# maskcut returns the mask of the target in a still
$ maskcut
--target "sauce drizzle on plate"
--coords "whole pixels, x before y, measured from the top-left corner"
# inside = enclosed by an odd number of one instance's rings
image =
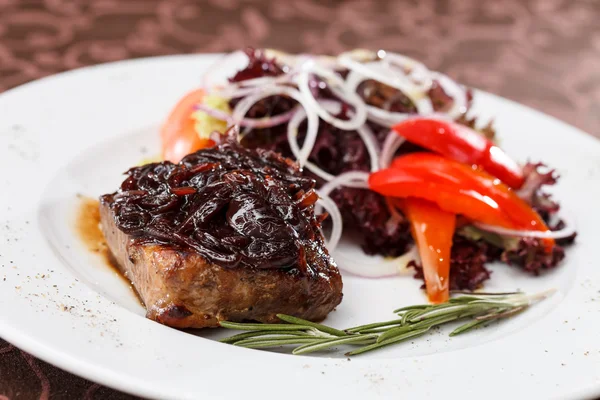
[[[78,236],[82,242],[90,252],[96,253],[111,270],[125,282],[135,295],[142,306],[143,304],[136,290],[131,282],[122,272],[109,250],[100,226],[100,221],[99,200],[81,195],[78,195],[79,201],[79,205],[76,213],[75,228]]]

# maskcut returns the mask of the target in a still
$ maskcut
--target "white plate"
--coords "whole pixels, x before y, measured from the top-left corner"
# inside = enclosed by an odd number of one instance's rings
[[[495,116],[501,141],[509,153],[519,160],[543,160],[559,170],[562,178],[554,193],[577,224],[580,236],[561,267],[535,279],[513,268],[497,265],[486,289],[535,291],[556,287],[558,294],[521,315],[496,326],[450,339],[445,328],[421,339],[348,360],[339,352],[312,357],[237,348],[210,340],[222,334],[214,329],[194,335],[168,328],[143,318],[144,312],[127,287],[93,254],[88,253],[72,230],[77,193],[94,196],[116,189],[123,170],[158,151],[157,126],[180,96],[199,82],[200,75],[215,56],[182,56],[123,62],[78,70],[22,86],[0,96],[0,188],[0,337],[43,359],[69,371],[123,391],[156,398],[245,398],[277,393],[290,399],[325,398],[478,398],[484,393],[487,398],[576,398],[600,394],[600,351],[597,335],[600,324],[600,270],[597,259],[600,193],[600,142],[574,128],[532,110],[488,94],[476,93],[476,108],[483,116]],[[381,281],[344,276],[344,302],[326,321],[338,328],[392,317],[393,308],[424,301],[418,282],[407,275]]]

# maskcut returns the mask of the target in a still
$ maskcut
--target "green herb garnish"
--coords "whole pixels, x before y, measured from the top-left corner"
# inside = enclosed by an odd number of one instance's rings
[[[249,348],[271,348],[286,345],[296,345],[291,354],[305,354],[326,350],[343,345],[362,346],[349,352],[345,356],[357,355],[423,335],[436,326],[467,319],[470,320],[452,331],[449,336],[455,336],[504,318],[520,313],[533,304],[551,295],[555,290],[551,290],[529,296],[521,292],[501,293],[462,293],[462,296],[451,298],[448,302],[436,305],[425,304],[399,308],[393,312],[399,317],[390,321],[373,323],[340,330],[284,314],[277,315],[283,322],[275,324],[221,322],[221,326],[225,328],[247,331],[221,340],[221,342]]]

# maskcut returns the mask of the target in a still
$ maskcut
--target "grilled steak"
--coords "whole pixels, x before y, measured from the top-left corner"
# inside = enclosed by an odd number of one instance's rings
[[[123,272],[132,282],[147,307],[147,317],[167,325],[182,328],[217,327],[219,320],[277,322],[276,313],[284,313],[311,320],[322,320],[342,299],[342,283],[338,269],[325,248],[320,228],[321,218],[314,215],[314,204],[317,199],[313,180],[301,176],[295,164],[274,152],[244,149],[238,145],[235,131],[230,131],[224,143],[212,149],[202,150],[187,156],[178,164],[163,162],[132,168],[118,191],[101,197],[101,224],[110,250]]]

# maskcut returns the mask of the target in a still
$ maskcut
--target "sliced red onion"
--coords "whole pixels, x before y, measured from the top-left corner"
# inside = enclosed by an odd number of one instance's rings
[[[361,83],[369,78],[355,71],[351,70],[350,70],[346,78],[345,83],[346,89],[350,92],[356,92],[356,91],[358,87]]]
[[[318,115],[310,110],[309,104],[298,90],[287,87],[283,87],[282,89],[288,96],[293,98],[301,104],[307,116],[308,122],[307,133],[305,137],[303,146],[300,152],[298,159],[301,169],[306,163],[313,148],[317,137],[319,121]]]
[[[373,121],[383,126],[389,127],[409,117],[412,114],[405,113],[391,112],[366,104],[368,119]],[[350,92],[355,92],[361,83],[369,78],[360,74],[355,71],[350,71],[346,79],[346,89]]]
[[[371,172],[375,172],[379,169],[380,159],[380,150],[378,141],[371,129],[365,124],[357,128],[357,132],[365,144],[368,153],[370,157]]]
[[[292,151],[296,157],[301,168],[305,165],[314,145],[318,132],[318,127],[319,119],[317,114],[308,110],[309,108],[306,100],[298,90],[287,86],[271,86],[263,88],[262,92],[242,99],[235,107],[232,116],[234,123],[238,123],[242,121],[244,117],[251,107],[259,101],[265,98],[276,95],[285,95],[294,99],[306,110],[305,113],[308,119],[308,125],[306,137],[302,149],[298,149],[297,140],[295,140],[297,152]],[[291,122],[288,126],[288,140],[291,133],[294,138],[297,136],[297,126],[295,132],[290,132]],[[292,148],[294,140],[290,140],[290,145]]]
[[[287,112],[275,116],[257,119],[248,118],[244,118],[237,122],[239,126],[253,128],[266,128],[276,126],[288,122],[297,111],[299,109],[295,108]],[[212,117],[228,123],[228,125],[233,125],[233,119],[232,115],[223,110],[217,109],[201,103],[197,105],[196,109],[206,113]]]
[[[293,68],[299,66],[297,65],[307,58],[314,58],[314,55],[304,54],[292,54],[278,50],[274,49],[265,49],[264,53],[267,58],[275,59],[281,63],[289,68]]]
[[[228,125],[232,125],[233,120],[231,114],[225,111],[211,107],[203,103],[200,103],[195,106],[195,109],[203,112],[214,118],[223,121],[227,121]]]
[[[343,223],[341,214],[337,206],[333,200],[327,196],[319,193],[320,198],[317,202],[317,204],[321,205],[328,213],[332,221],[332,228],[329,240],[328,239],[326,243],[326,247],[330,252],[334,251],[340,240],[343,228]]]
[[[365,124],[356,129],[359,136],[363,141],[370,157],[371,169],[373,172],[377,170],[379,165],[379,155],[380,151],[377,139],[371,129]],[[341,111],[342,105],[340,102],[332,100],[325,99],[318,101],[319,105],[325,109],[328,113],[337,114]],[[355,114],[351,111],[349,113],[351,116]]]
[[[520,230],[516,230],[475,222],[474,224],[477,228],[503,236],[520,237],[529,237],[543,239],[557,239],[566,238],[573,235],[576,231],[575,226],[572,222],[566,224],[566,225],[563,229],[556,231],[538,231]]]
[[[365,104],[368,119],[383,126],[389,127],[405,119],[411,114],[391,112],[366,104]],[[360,84],[364,81],[370,78],[364,76],[354,71],[350,71],[347,76],[345,83],[346,89],[349,92],[355,92]]]
[[[368,119],[381,125],[386,127],[390,127],[396,124],[414,116],[413,114],[394,112],[387,111],[373,106],[367,106]]]
[[[427,82],[430,87],[425,90],[429,90],[434,79],[442,86],[442,88],[449,96],[453,98],[453,107],[445,113],[453,119],[457,118],[466,112],[468,101],[467,92],[464,87],[444,74],[437,72],[428,70],[423,64],[409,57],[396,53],[391,53],[387,52],[384,57],[384,62],[387,60],[398,63],[404,67],[412,70],[411,75],[417,79],[422,79]]]
[[[355,188],[360,188],[367,189],[370,187],[368,185],[369,173],[362,171],[349,171],[341,174],[336,177],[319,188],[319,193],[328,196],[332,191],[341,186]]]
[[[338,114],[341,112],[342,108],[342,103],[339,101],[328,99],[319,99],[318,101],[319,105],[325,109],[328,112],[332,114]]]
[[[247,55],[242,50],[238,50],[224,55],[214,62],[206,71],[202,79],[202,84],[204,88],[208,90],[226,93],[228,91],[239,89],[272,84],[279,84],[289,82],[297,71],[292,68],[288,71],[288,66],[284,68],[285,74],[273,77],[263,77],[255,78],[229,84],[220,88],[216,86],[218,81],[211,81],[213,75],[226,77],[229,74],[222,74],[225,70],[232,69],[232,72],[242,69],[246,66],[242,64],[242,60],[246,62],[247,66],[248,59]],[[296,56],[281,52],[276,55],[271,50],[267,50],[265,55],[279,59],[284,63],[293,67],[294,63],[290,64],[286,62],[290,59],[296,59]],[[230,96],[234,98],[239,96]],[[286,54],[289,58],[285,58]]]
[[[268,86],[269,87],[264,87],[256,93],[245,97],[240,100],[236,105],[232,111],[232,118],[233,122],[239,124],[245,117],[247,113],[255,104],[264,99],[272,96],[281,93],[276,90],[276,87]]]
[[[348,90],[355,91],[359,84],[366,79],[374,79],[400,90],[410,98],[416,106],[420,114],[427,115],[434,111],[427,92],[431,87],[433,80],[437,80],[447,94],[453,98],[453,107],[446,113],[454,119],[465,113],[468,103],[467,92],[464,87],[444,74],[437,72],[430,71],[421,63],[409,57],[395,53],[385,53],[382,61],[360,62],[352,58],[353,52],[340,55],[340,63],[348,67],[351,71],[347,78],[346,83]],[[397,113],[390,113],[373,107],[368,109],[370,119],[382,124],[387,125],[399,122],[407,114]],[[405,82],[401,76],[413,78]],[[392,70],[394,65],[399,65],[401,69]],[[415,79],[421,81],[421,86],[414,82]]]
[[[300,92],[304,95],[310,110],[317,113],[323,120],[340,129],[345,130],[355,130],[365,124],[367,116],[366,108],[363,100],[354,92],[346,91],[344,80],[338,75],[332,71],[324,68],[313,62],[305,63],[304,71],[299,74],[298,79],[298,85]],[[310,74],[326,79],[330,89],[342,100],[354,108],[354,115],[348,120],[343,120],[335,117],[322,107],[312,93],[309,83],[309,78]]]
[[[331,192],[340,187],[346,187],[367,189],[369,188],[368,183],[369,173],[362,171],[349,171],[334,177],[318,189],[318,194],[325,196],[329,196]],[[319,214],[321,211],[320,207],[318,204],[314,211]]]
[[[445,113],[453,119],[455,119],[463,115],[467,111],[468,101],[467,91],[464,87],[444,74],[436,72],[432,72],[432,77],[439,83],[442,88],[453,100],[453,104],[450,110]]]
[[[355,72],[362,75],[367,78],[373,79],[399,90],[403,92],[415,105],[419,113],[425,115],[433,112],[433,107],[427,93],[431,85],[419,85],[409,78],[405,71],[397,69],[390,68],[389,63],[384,63],[381,61],[376,61],[364,63],[355,60],[352,51],[348,53],[342,53],[338,58],[340,64]],[[355,77],[352,82],[352,85],[358,85]],[[428,70],[423,66],[424,70],[422,73]]]
[[[380,157],[380,168],[383,169],[389,167],[395,154],[403,143],[407,140],[391,129],[386,137],[383,145]]]
[[[301,157],[301,151],[299,147],[297,136],[300,123],[306,118],[306,112],[304,109],[300,109],[292,118],[288,124],[287,135],[289,145],[293,155],[298,159]],[[307,160],[304,164],[305,167],[316,175],[325,180],[329,181],[335,178],[334,176],[323,170],[313,163]],[[314,141],[312,147],[311,145],[310,152],[314,146]]]
[[[300,108],[296,107],[291,110],[284,113],[278,115],[265,118],[256,119],[246,118],[242,119],[239,124],[242,126],[247,127],[258,129],[259,128],[267,128],[275,126],[280,125],[289,121],[298,110]]]
[[[405,74],[408,72],[407,76],[411,77],[413,83],[423,91],[426,92],[430,89],[432,85],[431,72],[424,64],[412,58],[398,53],[388,52],[384,52],[382,59],[382,63],[392,68],[395,66],[399,66],[401,72]],[[419,82],[422,86],[417,86]]]
[[[262,91],[264,86],[275,86],[288,83],[292,81],[294,73],[290,72],[285,74],[273,77],[263,77],[255,78],[234,83],[231,83],[224,87],[218,87],[211,89],[211,93],[224,98],[238,98],[258,93]]]
[[[383,74],[379,71],[375,70],[374,65],[380,65],[378,61],[357,60],[358,57],[356,52],[347,52],[339,55],[338,58],[339,63],[350,70],[359,74],[368,79],[373,79],[380,82],[403,91],[410,91],[413,89],[408,81],[401,76],[399,77],[395,77],[390,74]]]
[[[407,252],[396,258],[387,258],[380,256],[365,256],[357,257],[349,247],[355,248],[356,244],[342,239],[333,254],[339,269],[359,277],[375,279],[380,278],[387,278],[397,276],[408,271],[407,265],[413,260],[418,261],[418,254],[415,246]]]
[[[289,74],[284,74],[277,76],[267,76],[249,79],[238,82],[233,86],[244,87],[249,87],[265,85],[281,84],[282,83],[288,82],[292,79]]]
[[[368,153],[369,153],[372,171],[377,171],[379,164],[379,145],[375,136],[368,126],[363,125],[356,131],[365,144]],[[301,122],[307,117],[303,110],[299,110],[292,118],[288,125],[288,141],[293,154],[297,159],[300,151],[297,136],[298,128]],[[327,181],[333,180],[335,176],[325,171],[308,160],[305,164],[306,168],[318,176]],[[338,113],[341,109],[341,103],[330,100],[321,100],[318,104],[331,113]]]
[[[274,58],[293,69],[301,66],[308,61],[311,60],[317,63],[323,67],[335,70],[340,68],[336,57],[324,55],[318,55],[304,53],[296,54],[292,54],[272,49],[266,49],[264,54],[268,57]]]
[[[236,86],[229,86],[222,88],[216,87],[208,90],[208,93],[225,99],[241,98],[246,96],[253,95],[262,91],[262,88],[258,86],[240,87]]]

